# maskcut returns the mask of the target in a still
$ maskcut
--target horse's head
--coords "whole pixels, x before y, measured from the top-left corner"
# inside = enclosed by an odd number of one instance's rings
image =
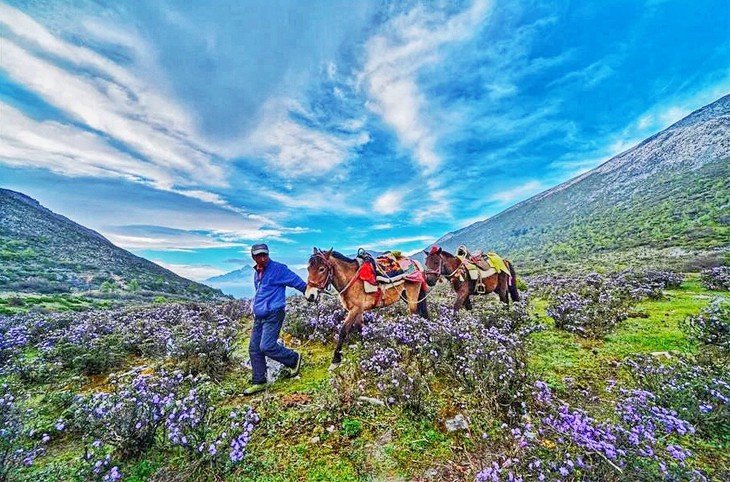
[[[426,257],[425,262],[426,268],[425,273],[426,281],[429,286],[434,286],[437,282],[439,278],[443,274],[443,266],[442,249],[433,245],[430,250],[424,250]]]
[[[317,301],[322,291],[326,290],[329,285],[332,281],[334,272],[334,268],[329,259],[333,250],[331,249],[327,252],[314,248],[307,267],[308,273],[307,286],[304,294],[306,299],[311,302]]]

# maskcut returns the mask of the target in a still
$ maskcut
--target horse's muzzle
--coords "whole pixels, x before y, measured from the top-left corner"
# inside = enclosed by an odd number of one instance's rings
[[[320,292],[318,288],[310,286],[308,286],[305,291],[304,296],[306,300],[310,302],[314,302],[318,300]]]

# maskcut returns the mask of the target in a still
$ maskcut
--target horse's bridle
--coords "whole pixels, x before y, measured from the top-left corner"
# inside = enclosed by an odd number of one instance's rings
[[[321,290],[326,291],[329,286],[333,286],[338,294],[341,295],[346,292],[358,277],[360,270],[362,266],[358,267],[353,277],[348,282],[342,290],[337,290],[333,283],[334,279],[334,267],[322,252],[318,252],[313,255],[321,259],[327,269],[327,275],[324,281],[320,283],[314,283],[308,280],[307,281],[307,285]]]
[[[425,274],[434,274],[445,277],[450,282],[454,276],[458,273],[463,265],[463,259],[459,264],[451,273],[447,274],[443,272],[444,264],[444,257],[442,253],[438,253],[439,259],[439,265],[438,270],[425,270]]]
[[[331,285],[334,277],[334,269],[332,265],[324,255],[320,252],[313,255],[321,259],[327,269],[327,274],[324,281],[319,283],[314,283],[307,279],[307,285],[324,291]]]

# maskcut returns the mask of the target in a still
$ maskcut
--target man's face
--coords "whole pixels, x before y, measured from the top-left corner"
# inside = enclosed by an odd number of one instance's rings
[[[261,269],[266,267],[269,261],[269,257],[268,254],[264,253],[260,253],[258,254],[252,256],[252,257],[255,262],[257,267]]]

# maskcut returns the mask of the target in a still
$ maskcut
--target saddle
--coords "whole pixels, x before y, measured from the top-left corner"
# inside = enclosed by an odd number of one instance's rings
[[[486,292],[482,283],[483,279],[498,273],[503,272],[511,274],[503,259],[493,252],[489,252],[485,254],[481,251],[469,252],[465,245],[461,245],[457,250],[456,256],[461,259],[470,279],[476,282],[476,292],[480,294]]]
[[[385,288],[394,287],[403,284],[407,275],[406,271],[402,268],[398,258],[409,261],[401,256],[399,252],[387,252],[376,258],[360,247],[356,259],[360,265],[360,278],[364,283],[364,289],[366,293],[372,293],[377,292],[383,284]]]

